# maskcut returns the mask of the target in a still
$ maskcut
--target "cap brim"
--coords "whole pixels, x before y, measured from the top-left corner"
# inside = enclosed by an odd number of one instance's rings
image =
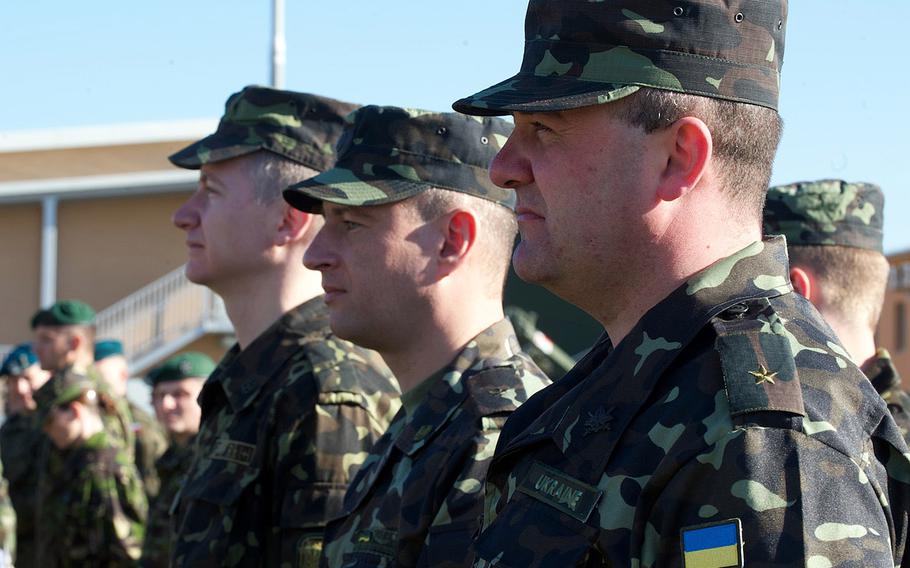
[[[586,81],[567,76],[551,76],[543,77],[518,73],[519,74],[470,96],[456,101],[452,106],[455,111],[468,115],[493,116],[508,114],[512,112],[550,112],[607,103],[620,99],[637,91],[639,86],[635,85]]]
[[[227,144],[220,141],[217,132],[204,138],[190,145],[168,157],[169,161],[178,167],[189,169],[200,169],[203,164],[223,161],[252,153],[262,149],[261,145]]]
[[[402,179],[368,178],[355,177],[350,170],[342,168],[333,168],[314,177],[290,186],[283,191],[284,200],[294,208],[311,213],[321,213],[323,201],[348,206],[371,206],[397,202],[412,197],[434,186],[428,183]]]

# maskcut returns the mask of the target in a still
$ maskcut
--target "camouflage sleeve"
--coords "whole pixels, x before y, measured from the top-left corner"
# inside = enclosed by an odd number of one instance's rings
[[[368,450],[381,435],[385,427],[362,404],[362,395],[358,393],[340,392],[319,393],[314,410],[296,421],[292,426],[282,431],[275,441],[275,473],[273,503],[280,504],[276,526],[280,527],[279,541],[281,561],[294,566],[316,565],[322,546],[322,535],[327,522],[340,513],[347,485],[368,454]]]
[[[7,566],[11,565],[11,559],[15,557],[16,549],[16,515],[9,497],[7,489],[7,483],[6,479],[2,477],[2,468],[0,468],[0,558],[0,566]]]
[[[896,565],[892,550],[895,536],[888,506],[888,475],[870,447],[864,449],[865,462],[857,463],[844,453],[805,433],[787,428],[762,428],[750,427],[735,429],[679,469],[656,500],[646,524],[633,536],[632,557],[641,559],[641,566],[668,566],[701,565],[707,555],[732,555],[730,562],[735,562],[738,548],[745,566],[867,567]]]
[[[445,493],[413,497],[435,498],[434,509],[438,511],[429,528],[421,555],[417,565],[438,568],[454,568],[470,565],[471,544],[482,523],[483,503],[482,493],[490,463],[506,416],[480,417],[481,426],[473,438],[469,438],[458,451],[445,455],[436,456],[442,463],[427,463],[428,470],[437,467],[448,472],[446,478],[439,477],[437,485],[448,489]],[[406,510],[408,503],[402,502],[402,511]]]
[[[135,566],[139,557],[144,529],[142,520],[145,516],[146,506],[144,491],[131,464],[127,467],[100,467],[95,463],[83,472],[82,481],[73,491],[66,529],[67,536],[63,542],[56,545],[66,547],[68,557],[74,566]]]

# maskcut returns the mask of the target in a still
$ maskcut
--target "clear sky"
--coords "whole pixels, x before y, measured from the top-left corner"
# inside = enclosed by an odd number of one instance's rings
[[[249,83],[267,84],[269,78],[270,0],[156,0],[152,2],[30,0],[0,3],[0,68],[4,80],[0,95],[0,131],[217,117],[228,95]],[[780,109],[786,125],[772,183],[831,177],[879,183],[887,194],[885,247],[888,253],[910,249],[910,199],[905,171],[909,157],[910,66],[904,59],[910,3],[900,0],[795,0],[790,7]],[[286,88],[313,92],[361,103],[392,104],[448,111],[453,100],[512,75],[520,64],[525,0],[386,0],[287,0],[287,57]]]

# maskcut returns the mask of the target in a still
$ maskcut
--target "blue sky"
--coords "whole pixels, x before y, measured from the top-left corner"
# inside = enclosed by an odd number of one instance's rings
[[[0,5],[0,61],[5,87],[0,92],[0,131],[217,117],[228,95],[244,85],[269,81],[270,4],[269,0],[158,0],[154,2],[31,0]],[[830,177],[879,183],[887,194],[885,247],[888,253],[910,249],[910,197],[905,170],[910,159],[909,122],[910,78],[902,44],[910,16],[910,3],[899,0],[796,0],[790,7],[780,110],[786,125],[772,181],[778,183]],[[525,3],[521,0],[404,1],[336,0],[287,0],[287,88],[318,93],[352,101],[447,110],[453,100],[513,74],[520,64]]]

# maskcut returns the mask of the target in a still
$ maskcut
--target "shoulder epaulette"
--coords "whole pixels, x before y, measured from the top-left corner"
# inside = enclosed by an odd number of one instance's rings
[[[767,411],[785,412],[805,416],[801,387],[788,335],[786,330],[767,299],[759,298],[741,302],[730,306],[712,319],[711,323],[716,333],[715,348],[719,354],[730,410],[732,416],[749,413]]]
[[[503,396],[508,390],[519,390],[524,388],[519,378],[519,371],[513,366],[507,365],[484,369],[464,381],[470,394],[469,400],[481,416],[487,416],[498,413],[514,411],[517,407],[516,397]],[[525,395],[518,400],[524,400]]]

